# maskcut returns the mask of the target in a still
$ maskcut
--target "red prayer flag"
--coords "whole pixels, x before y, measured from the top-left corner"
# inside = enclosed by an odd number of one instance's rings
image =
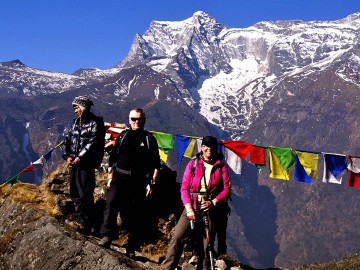
[[[31,163],[30,165],[25,168],[20,172],[18,173],[21,174],[25,172],[31,171],[35,171],[35,169]]]
[[[355,173],[349,170],[348,173],[348,183],[347,183],[349,187],[351,187],[360,188],[360,173]]]
[[[249,162],[254,164],[263,166],[266,165],[266,149],[263,147],[252,145],[249,148],[250,155],[250,159]]]
[[[242,159],[245,160],[249,152],[249,148],[252,145],[244,141],[234,141],[226,140],[222,142],[223,146],[231,150],[238,156]]]

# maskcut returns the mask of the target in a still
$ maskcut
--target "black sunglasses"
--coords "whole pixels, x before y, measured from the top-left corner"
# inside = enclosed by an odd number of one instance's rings
[[[129,118],[134,122],[139,121],[140,122],[144,121],[144,118],[142,117],[138,118],[133,117]]]

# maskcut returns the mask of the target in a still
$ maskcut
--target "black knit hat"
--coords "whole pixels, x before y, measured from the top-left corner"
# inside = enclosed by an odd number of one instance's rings
[[[76,105],[80,107],[82,111],[91,109],[89,108],[94,105],[90,97],[85,95],[83,96],[81,96],[75,97],[73,102],[72,103],[73,106]]]
[[[206,136],[202,138],[202,145],[208,146],[208,147],[212,149],[217,150],[218,144],[218,140],[214,137],[210,136]]]

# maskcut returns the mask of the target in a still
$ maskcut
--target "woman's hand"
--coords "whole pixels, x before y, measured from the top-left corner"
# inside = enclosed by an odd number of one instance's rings
[[[195,220],[196,219],[194,210],[191,209],[191,210],[186,211],[187,218],[190,220]]]
[[[191,204],[192,203],[186,203],[185,206],[186,215],[189,220],[194,220],[196,219],[194,210]]]
[[[206,212],[207,211],[212,207],[212,202],[209,200],[204,200],[201,204],[200,208],[201,210]]]

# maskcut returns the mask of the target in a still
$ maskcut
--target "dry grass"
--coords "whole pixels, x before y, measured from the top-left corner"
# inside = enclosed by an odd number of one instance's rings
[[[42,183],[39,185],[18,182],[11,186],[5,184],[0,186],[0,201],[6,199],[10,199],[15,202],[21,203],[28,206],[43,210],[50,215],[59,218],[63,215],[57,203],[57,201],[62,199],[58,195],[52,192],[49,188],[47,184],[47,180],[58,178],[62,171],[66,170],[66,166],[69,166],[65,162],[57,167],[58,168],[43,177]],[[107,172],[100,169],[96,173],[96,179],[107,179]]]
[[[61,216],[61,212],[56,203],[56,196],[51,191],[44,187],[45,185],[38,186],[33,184],[23,183],[16,183],[12,186],[4,185],[0,187],[0,198],[5,199],[9,199],[16,202],[35,208],[40,209],[52,216],[57,217]]]

